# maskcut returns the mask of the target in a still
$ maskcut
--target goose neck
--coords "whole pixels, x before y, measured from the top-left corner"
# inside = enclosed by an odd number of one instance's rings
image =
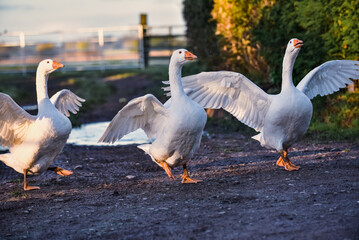
[[[38,106],[44,99],[48,99],[47,83],[48,79],[48,75],[41,71],[37,71],[36,78],[36,84],[37,100]]]
[[[282,74],[282,91],[288,88],[294,87],[292,76],[293,68],[296,57],[296,55],[293,55],[285,54],[283,61]]]
[[[169,79],[171,91],[171,96],[174,98],[178,97],[182,95],[185,95],[185,92],[184,92],[181,80],[181,75],[182,65],[177,63],[170,63],[169,72]]]

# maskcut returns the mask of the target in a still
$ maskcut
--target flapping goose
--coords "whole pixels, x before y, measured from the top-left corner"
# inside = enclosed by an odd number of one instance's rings
[[[243,75],[239,73],[227,71],[206,72],[182,78],[182,84],[189,97],[205,108],[214,109],[222,108],[230,113],[240,121],[261,133],[253,137],[260,142],[262,146],[276,149],[280,155],[277,165],[285,167],[286,170],[297,170],[300,168],[292,163],[287,156],[288,148],[307,132],[312,115],[313,107],[310,99],[318,95],[328,95],[353,82],[349,78],[359,78],[358,65],[359,61],[343,60],[339,60],[329,61],[317,67],[311,71],[303,78],[299,84],[295,87],[292,80],[292,71],[295,60],[304,42],[297,39],[291,39],[288,43],[283,61],[282,84],[281,92],[276,95],[271,95],[266,93]],[[169,91],[168,86],[163,89]]]
[[[47,83],[49,74],[57,69],[62,68],[63,64],[47,59],[40,62],[37,69],[36,78],[36,85],[38,112],[36,116],[31,115],[17,105],[11,97],[3,93],[0,93],[0,145],[9,148],[9,153],[0,155],[0,160],[18,172],[24,174],[24,190],[39,189],[37,186],[28,186],[27,179],[28,174],[36,175],[51,169],[62,176],[72,174],[72,171],[66,170],[59,167],[49,167],[62,150],[68,138],[72,128],[70,120],[65,116],[69,116],[69,111],[76,113],[84,100],[68,90],[62,90],[58,92],[49,100],[47,89]]]
[[[131,132],[139,128],[143,129],[150,139],[156,138],[151,144],[146,144],[137,146],[151,156],[152,160],[163,168],[171,179],[174,180],[174,176],[170,169],[182,165],[184,170],[182,177],[182,183],[196,183],[201,181],[189,177],[186,165],[188,161],[199,147],[203,130],[207,119],[204,109],[186,95],[182,87],[181,80],[181,71],[183,64],[198,57],[184,49],[178,49],[172,55],[169,67],[169,75],[170,89],[172,96],[171,101],[164,105],[155,97],[150,94],[136,98],[131,101],[117,113],[102,136],[99,141],[112,143],[121,138],[126,134]]]

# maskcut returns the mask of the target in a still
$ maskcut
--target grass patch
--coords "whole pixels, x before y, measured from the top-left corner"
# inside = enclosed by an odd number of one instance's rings
[[[10,190],[9,194],[11,197],[20,198],[26,198],[28,195],[24,190],[20,189],[16,189],[11,191]]]
[[[19,179],[16,179],[8,181],[8,183],[21,183],[21,180]]]
[[[349,128],[339,127],[334,123],[312,122],[306,135],[305,134],[305,139],[311,139],[317,141],[325,142],[334,141],[345,141],[359,143],[359,128],[355,128],[353,127]]]

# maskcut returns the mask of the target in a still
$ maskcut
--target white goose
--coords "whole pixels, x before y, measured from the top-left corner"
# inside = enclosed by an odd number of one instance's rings
[[[188,94],[188,96],[205,108],[217,109],[222,108],[229,112],[242,122],[260,132],[259,134],[253,137],[260,142],[262,146],[276,149],[280,155],[277,165],[285,167],[286,170],[297,170],[300,168],[291,163],[287,155],[288,148],[301,137],[305,134],[309,126],[312,115],[313,108],[310,99],[319,94],[321,96],[333,93],[348,84],[353,84],[348,78],[359,78],[359,73],[355,67],[359,62],[357,61],[345,60],[339,60],[329,61],[317,67],[307,74],[296,87],[292,83],[292,71],[295,60],[303,43],[300,39],[291,39],[288,43],[283,61],[282,84],[282,88],[280,93],[276,95],[271,95],[266,93],[243,75],[239,73],[226,71],[210,72],[206,72],[182,78],[182,84]],[[168,91],[168,87],[163,88]]]
[[[184,170],[182,177],[182,183],[196,183],[201,181],[190,178],[186,167],[188,161],[199,147],[203,130],[207,119],[204,109],[194,101],[187,97],[182,87],[181,80],[181,70],[183,65],[190,60],[196,59],[196,56],[184,49],[178,49],[172,55],[169,67],[169,75],[170,89],[172,96],[171,102],[164,105],[155,97],[150,94],[133,99],[124,107],[115,116],[99,141],[112,143],[121,138],[126,134],[131,132],[139,128],[143,129],[150,139],[156,138],[151,144],[146,144],[137,146],[151,156],[152,160],[162,167],[171,179],[175,179],[170,169],[182,165]]]
[[[49,166],[60,153],[66,143],[72,128],[70,120],[65,116],[69,116],[69,111],[76,114],[82,104],[85,100],[80,98],[70,91],[65,89],[58,92],[49,100],[47,89],[47,83],[49,74],[59,68],[63,68],[63,64],[47,59],[40,62],[37,69],[36,78],[36,84],[38,111],[36,116],[31,115],[14,102],[12,98],[6,94],[0,93],[0,145],[10,148],[8,153],[0,155],[0,160],[4,162],[7,166],[11,167],[18,172],[24,174],[24,190],[39,189],[37,186],[28,186],[27,179],[28,174],[36,175],[51,169],[62,176],[72,174],[72,171],[66,170],[59,167],[53,167],[49,168]]]

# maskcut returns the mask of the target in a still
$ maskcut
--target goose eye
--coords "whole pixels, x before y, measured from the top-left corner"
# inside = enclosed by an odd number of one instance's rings
[[[179,54],[183,53],[181,52],[183,51],[179,51]]]
[[[46,62],[49,63],[49,61]]]
[[[290,45],[292,42],[293,41],[290,41]]]

